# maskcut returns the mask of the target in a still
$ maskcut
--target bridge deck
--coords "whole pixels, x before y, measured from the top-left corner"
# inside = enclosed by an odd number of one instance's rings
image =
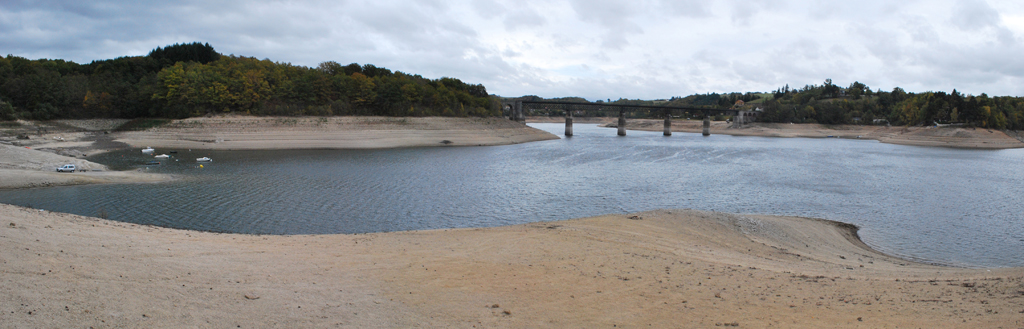
[[[698,111],[704,112],[706,114],[711,112],[724,113],[738,113],[740,110],[728,108],[715,108],[693,107],[664,106],[652,105],[633,105],[602,103],[590,103],[568,102],[538,101],[517,101],[524,105],[544,105],[567,106],[577,106],[596,107],[607,108],[632,109],[665,110]],[[511,103],[505,103],[511,105]]]

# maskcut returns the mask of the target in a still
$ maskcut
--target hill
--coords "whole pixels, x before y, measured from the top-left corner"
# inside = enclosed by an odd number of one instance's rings
[[[218,113],[297,116],[304,115],[345,115],[486,117],[500,115],[500,105],[488,95],[485,86],[465,83],[455,78],[430,79],[369,64],[342,65],[333,61],[326,61],[313,68],[247,57],[220,55],[209,44],[191,43],[156,48],[145,56],[123,57],[83,64],[57,59],[32,60],[11,55],[0,59],[0,120],[34,120],[149,117],[182,118]]]

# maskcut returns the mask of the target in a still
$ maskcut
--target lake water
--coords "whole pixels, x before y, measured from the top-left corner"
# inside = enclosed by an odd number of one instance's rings
[[[669,208],[688,208],[729,212],[817,217],[857,224],[863,241],[882,251],[908,258],[950,265],[991,267],[1024,266],[1024,150],[971,150],[891,145],[861,140],[742,137],[680,133],[664,138],[661,133],[629,131],[627,137],[618,137],[615,130],[577,123],[574,138],[497,147],[450,147],[377,150],[264,151],[180,151],[160,166],[141,166],[153,158],[135,150],[105,154],[91,159],[118,168],[131,168],[183,175],[183,179],[168,183],[74,186],[0,191],[0,202],[91,216],[105,215],[113,220],[203,231],[272,234],[357,233],[465,227],[485,227]],[[561,136],[563,124],[531,124]],[[195,157],[209,156],[215,160],[199,169]]]

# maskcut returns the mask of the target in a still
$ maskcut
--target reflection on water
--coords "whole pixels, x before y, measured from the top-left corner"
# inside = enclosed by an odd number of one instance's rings
[[[114,166],[184,175],[182,179],[171,183],[80,186],[0,191],[0,202],[93,216],[103,212],[113,220],[208,231],[271,234],[343,233],[494,226],[666,208],[689,208],[738,213],[756,213],[826,218],[860,225],[863,240],[882,251],[912,258],[949,264],[977,266],[1024,266],[1024,198],[1019,191],[1024,182],[1022,150],[985,151],[900,146],[860,140],[759,138],[677,133],[667,138],[655,133],[629,131],[629,137],[616,137],[615,130],[576,124],[574,138],[499,147],[457,147],[346,151],[180,151],[157,167],[140,165],[152,159],[136,150],[107,154],[93,160]],[[565,127],[560,124],[533,125],[560,135]],[[199,169],[195,159],[204,155],[214,159]]]

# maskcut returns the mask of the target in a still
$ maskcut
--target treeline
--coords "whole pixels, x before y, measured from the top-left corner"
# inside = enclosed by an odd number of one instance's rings
[[[808,85],[799,89],[791,89],[788,85],[773,92],[762,104],[749,107],[762,107],[763,113],[758,117],[758,121],[779,122],[837,124],[873,124],[882,122],[898,125],[960,124],[970,126],[998,129],[1024,129],[1024,97],[990,97],[984,93],[978,96],[961,94],[954,89],[951,93],[939,92],[909,93],[898,87],[890,91],[874,90],[859,82],[855,82],[846,87],[833,84],[831,80],[826,80],[823,85]]]
[[[329,60],[313,68],[245,57],[220,55],[208,44],[192,43],[156,48],[146,56],[126,57],[83,64],[60,60],[32,60],[10,55],[0,59],[0,120],[24,119],[45,120],[68,118],[131,118],[148,117],[181,118],[217,113],[239,113],[294,116],[308,115],[459,116],[501,116],[500,103],[488,96],[485,86],[468,84],[454,78],[429,79],[368,64],[343,65]]]
[[[957,91],[912,93],[897,87],[891,91],[875,90],[860,82],[854,82],[846,87],[834,84],[829,78],[821,85],[807,85],[798,89],[785,86],[769,93],[718,93],[699,94],[682,97],[673,97],[666,102],[648,101],[642,105],[657,105],[687,107],[714,107],[723,108],[738,107],[751,110],[760,108],[763,112],[758,116],[758,121],[784,123],[861,124],[924,125],[952,124],[976,127],[1019,130],[1024,129],[1024,98],[1011,96],[991,97],[985,94],[977,95],[966,95]]]
[[[532,95],[509,99],[507,100],[540,101],[559,103],[589,104],[593,106],[572,108],[574,116],[587,117],[598,117],[617,116],[619,112],[619,107],[601,107],[605,104],[623,106],[654,106],[702,108],[727,108],[733,106],[737,100],[754,103],[762,102],[765,94],[745,93],[732,93],[724,94],[710,93],[693,95],[685,97],[673,97],[667,100],[645,100],[620,98],[616,100],[597,100],[592,102],[580,97],[544,98]],[[528,115],[545,116],[564,116],[567,107],[563,105],[553,104],[527,107]],[[664,115],[661,110],[646,108],[637,108],[631,109],[627,107],[626,116],[630,118],[660,118]],[[673,114],[696,118],[703,117],[703,111],[695,110]],[[715,120],[725,120],[726,116],[718,115]]]
[[[673,97],[669,100],[668,105],[675,106],[713,107],[717,107],[724,108],[733,106],[737,101],[750,102],[755,101],[764,97],[760,94],[754,93],[741,93],[736,92],[720,94],[716,93],[698,94],[692,95],[685,97]]]
[[[891,91],[875,90],[860,82],[855,82],[846,87],[838,86],[828,79],[821,85],[806,85],[802,88],[797,89],[786,86],[768,93],[710,93],[671,98],[667,100],[634,100],[626,99],[589,101],[576,97],[545,99],[534,95],[515,98],[520,100],[599,104],[686,107],[703,108],[736,108],[763,111],[757,116],[757,121],[784,123],[861,124],[919,125],[948,124],[986,128],[1024,130],[1024,97],[991,97],[983,93],[977,96],[962,94],[955,90],[949,93],[937,92],[911,93],[897,87]],[[576,109],[574,116],[614,116],[618,114],[618,109],[602,109],[598,106]],[[530,115],[561,116],[566,112],[562,106],[551,106],[529,107]],[[643,118],[654,118],[663,115],[659,110],[638,109],[627,113],[628,117]],[[701,110],[675,114],[697,118],[703,115]],[[716,120],[728,119],[726,115],[717,115]]]

